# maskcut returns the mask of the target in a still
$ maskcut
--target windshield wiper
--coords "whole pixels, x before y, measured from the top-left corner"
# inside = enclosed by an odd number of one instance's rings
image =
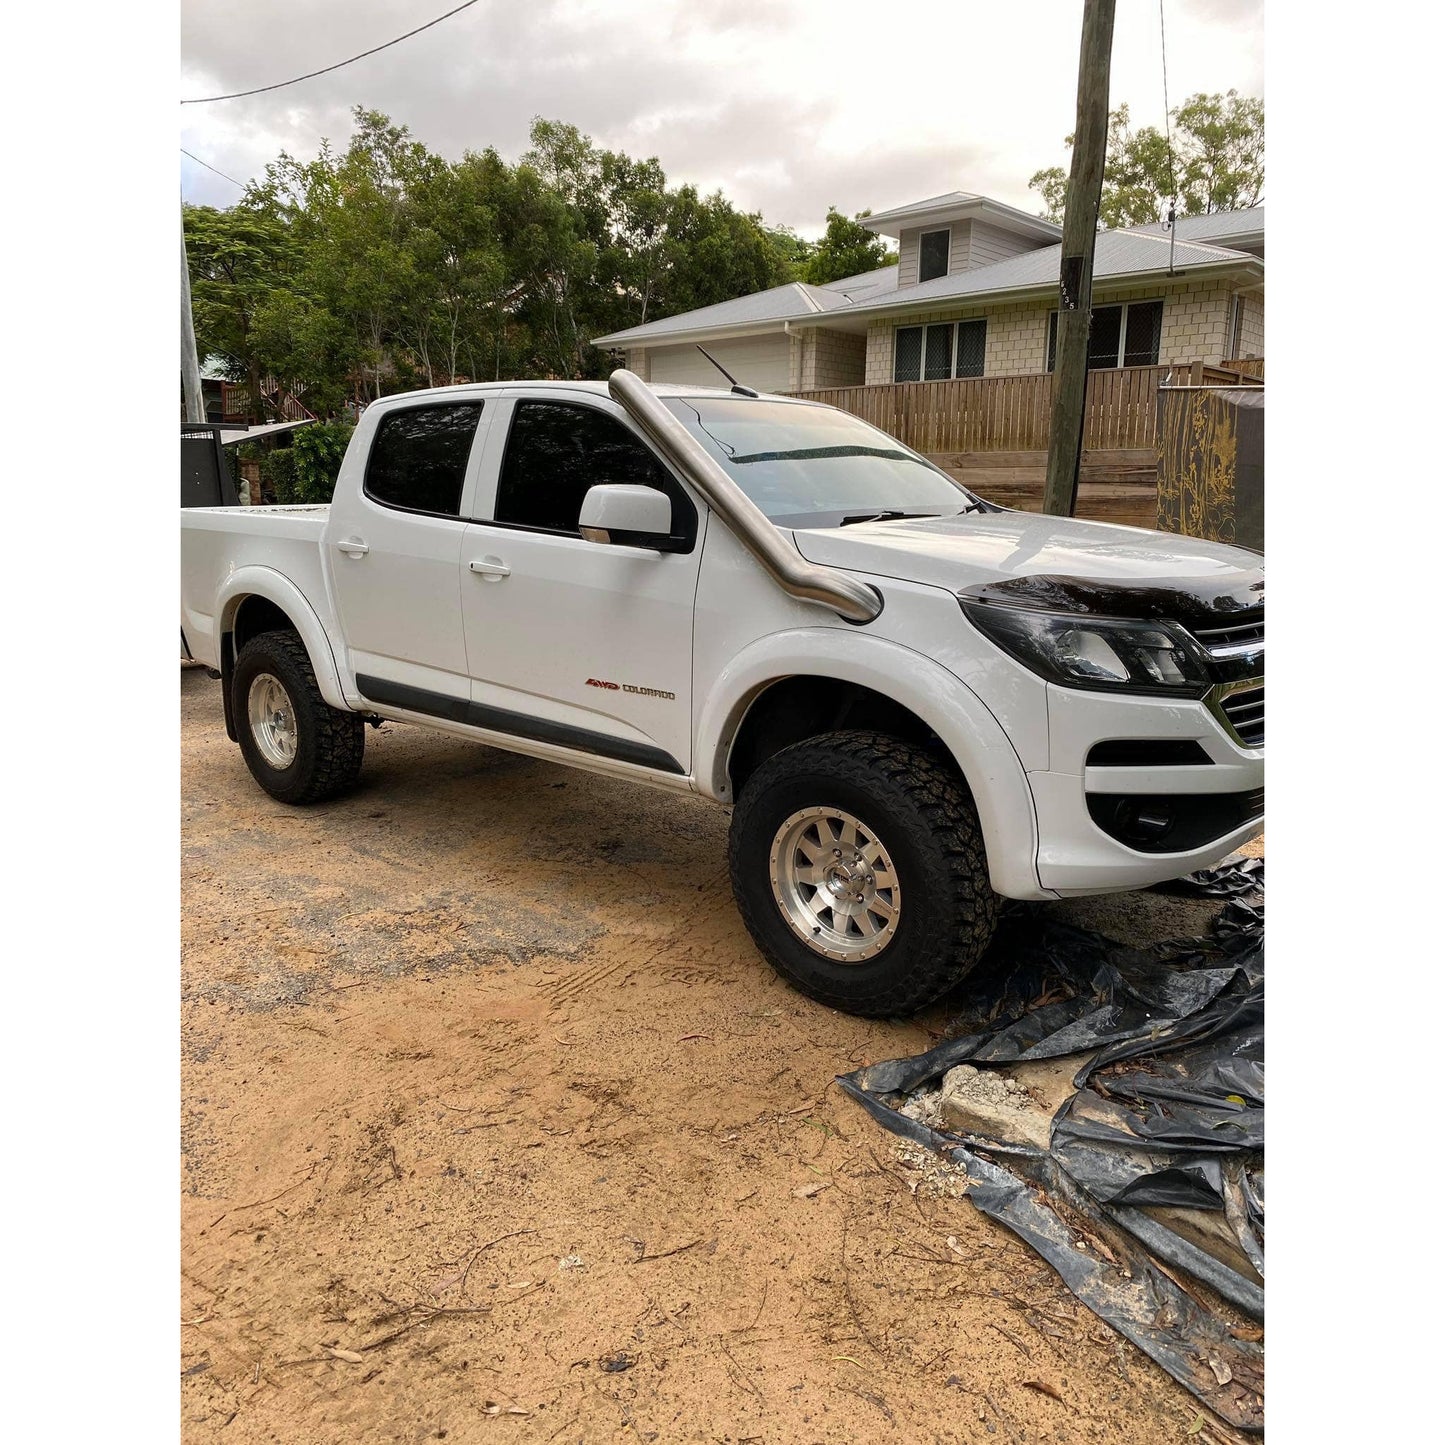
[[[841,526],[885,520],[934,518],[941,514],[928,512],[916,513],[893,509],[886,509],[874,512],[850,514],[843,517],[837,525]]]

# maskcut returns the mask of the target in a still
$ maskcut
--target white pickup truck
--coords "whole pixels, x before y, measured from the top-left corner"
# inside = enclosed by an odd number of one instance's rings
[[[982,500],[898,441],[835,408],[747,391],[648,385],[624,370],[605,383],[478,384],[389,397],[368,407],[349,445],[330,506],[183,510],[183,645],[222,677],[226,725],[259,785],[287,804],[336,797],[358,780],[367,721],[411,722],[556,762],[703,796],[732,808],[729,865],[735,900],[758,948],[786,979],[817,1000],[862,1015],[902,1015],[937,997],[980,959],[1002,898],[1040,900],[1142,887],[1216,862],[1263,829],[1263,570],[1258,554],[1184,537],[1005,510]]]

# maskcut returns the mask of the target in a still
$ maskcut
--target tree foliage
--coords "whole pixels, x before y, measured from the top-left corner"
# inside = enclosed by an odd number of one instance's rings
[[[1264,101],[1230,91],[1225,94],[1195,94],[1170,112],[1173,153],[1171,168],[1169,137],[1153,126],[1132,129],[1127,104],[1110,113],[1100,222],[1109,229],[1148,224],[1165,218],[1171,197],[1177,195],[1177,214],[1194,215],[1249,207],[1262,202],[1264,186]],[[1047,219],[1062,222],[1067,186],[1067,171],[1056,165],[1035,173],[1028,185],[1040,194]],[[1072,148],[1072,134],[1064,142]]]
[[[601,376],[610,364],[590,338],[797,279],[816,257],[814,246],[737,208],[722,195],[669,184],[659,162],[601,148],[574,126],[540,118],[532,125],[530,149],[513,165],[490,147],[448,163],[383,114],[358,107],[345,149],[323,144],[314,161],[281,154],[234,208],[186,207],[185,218],[199,349],[221,358],[236,380],[272,376],[296,383],[317,415],[337,415],[347,402],[464,378]]]
[[[827,215],[825,234],[813,250],[803,269],[803,279],[812,284],[819,285],[882,268],[897,259],[883,239],[866,229],[861,223],[872,211],[864,210],[852,219],[830,206]]]

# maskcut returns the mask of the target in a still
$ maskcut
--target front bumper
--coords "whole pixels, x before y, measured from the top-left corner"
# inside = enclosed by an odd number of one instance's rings
[[[1048,685],[1049,768],[1029,773],[1040,840],[1037,864],[1040,886],[1063,896],[1140,888],[1212,865],[1263,831],[1264,749],[1244,746],[1209,703],[1091,693]],[[1197,745],[1174,750],[1195,755],[1193,761],[1100,766],[1089,760],[1097,744],[1131,741]],[[1169,816],[1168,800],[1180,799],[1174,823],[1153,840],[1140,836],[1134,846],[1100,826],[1124,812],[1119,801],[1140,798],[1139,813]]]

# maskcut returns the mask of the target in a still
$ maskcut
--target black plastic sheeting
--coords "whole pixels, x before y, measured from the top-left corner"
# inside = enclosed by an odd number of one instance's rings
[[[1167,890],[1226,900],[1207,938],[1172,941],[1141,951],[1022,909],[1007,920],[995,956],[1011,958],[1006,978],[990,970],[985,992],[963,1002],[991,1020],[918,1056],[873,1064],[837,1081],[885,1127],[937,1151],[967,1173],[972,1203],[1019,1235],[1054,1267],[1072,1292],[1230,1424],[1249,1431],[1263,1429],[1263,1332],[1249,1321],[1263,1319],[1264,1131],[1263,1006],[1263,860],[1246,860],[1175,881]],[[946,1071],[964,1062],[980,1067],[1054,1058],[1098,1049],[1074,1079],[1076,1091],[1055,1113],[1049,1149],[936,1130],[898,1111],[911,1094],[939,1086]],[[1221,1212],[1259,1278],[1238,1272],[1143,1211],[1147,1207],[1202,1209]]]

